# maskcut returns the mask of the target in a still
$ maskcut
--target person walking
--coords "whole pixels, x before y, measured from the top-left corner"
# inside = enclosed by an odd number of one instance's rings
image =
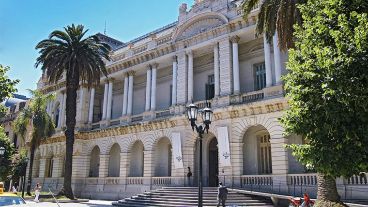
[[[35,197],[34,201],[38,203],[39,201],[39,197],[41,189],[41,185],[38,183],[37,183],[34,189],[35,193]]]
[[[192,174],[191,169],[192,168],[188,167],[187,180],[188,178],[188,186],[192,186],[191,181]]]
[[[222,207],[225,207],[225,204],[227,199],[228,191],[226,186],[222,185],[222,182],[219,182],[218,192],[217,197],[218,202],[217,207],[219,207],[221,203]]]

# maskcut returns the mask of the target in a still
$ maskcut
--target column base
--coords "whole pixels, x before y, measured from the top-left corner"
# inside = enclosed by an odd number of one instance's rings
[[[276,86],[271,86],[263,89],[264,94],[264,98],[279,96],[284,96],[284,94],[283,85],[274,85]]]
[[[110,120],[104,120],[100,121],[100,128],[107,128],[110,124]]]
[[[147,121],[151,120],[155,118],[155,111],[146,111],[144,112],[143,113],[143,121]]]
[[[123,125],[128,125],[131,121],[131,116],[129,115],[125,115],[121,117],[120,120],[120,124]]]

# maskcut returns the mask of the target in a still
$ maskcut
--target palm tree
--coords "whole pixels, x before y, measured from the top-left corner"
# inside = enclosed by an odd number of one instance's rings
[[[258,15],[258,20],[256,28],[256,35],[264,33],[269,44],[272,40],[272,38],[277,31],[278,43],[279,46],[282,51],[287,51],[287,49],[294,47],[293,34],[294,30],[293,27],[295,24],[302,25],[302,19],[297,5],[300,4],[306,3],[306,0],[264,0],[260,5],[260,11]],[[260,0],[245,0],[242,5],[244,19],[247,19],[248,14],[259,4]]]
[[[33,90],[28,90],[31,94],[32,98],[28,107],[23,109],[17,117],[14,123],[14,131],[18,134],[24,139],[27,132],[28,127],[31,126],[32,130],[30,138],[30,159],[28,179],[27,190],[27,194],[31,195],[32,172],[35,150],[39,146],[41,141],[46,138],[51,136],[54,132],[54,125],[51,118],[46,111],[46,106],[48,102],[54,98],[53,94],[43,95],[41,92]]]
[[[51,33],[48,38],[39,42],[36,47],[39,51],[40,56],[36,59],[36,68],[40,65],[42,70],[46,75],[50,83],[57,83],[65,71],[66,76],[66,128],[65,132],[66,140],[66,154],[65,167],[64,186],[60,193],[73,200],[74,197],[71,186],[72,166],[72,159],[74,140],[74,133],[76,121],[76,103],[77,91],[80,84],[87,84],[89,88],[93,85],[98,85],[102,74],[107,76],[107,71],[103,59],[110,60],[109,55],[111,48],[107,44],[100,42],[99,38],[95,35],[84,38],[88,30],[84,30],[84,25],[72,25],[64,28],[64,31],[56,30]]]

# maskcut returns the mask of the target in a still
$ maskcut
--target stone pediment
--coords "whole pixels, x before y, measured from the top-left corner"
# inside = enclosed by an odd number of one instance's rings
[[[211,12],[209,13],[205,13],[194,17],[190,19],[185,23],[179,26],[176,31],[173,37],[173,40],[176,41],[182,40],[199,34],[210,30],[220,26],[228,23],[228,19],[223,15],[218,13]]]

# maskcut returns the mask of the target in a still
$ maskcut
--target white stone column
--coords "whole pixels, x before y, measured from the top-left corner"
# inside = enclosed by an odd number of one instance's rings
[[[59,128],[60,128],[64,126],[64,122],[65,110],[65,106],[66,94],[64,90],[63,92],[62,90],[61,95],[62,93],[60,106],[59,111],[58,129]]]
[[[62,168],[64,167],[63,164],[63,158],[60,156],[57,156],[53,157],[53,163],[52,176],[53,178],[57,178],[62,176]]]
[[[108,87],[108,95],[107,104],[106,115],[106,119],[109,120],[111,119],[111,110],[112,106],[113,92],[113,81],[112,78],[109,82]]]
[[[192,51],[190,51],[187,53],[188,57],[188,97],[187,95],[188,99],[188,103],[191,103],[193,100],[193,55]]]
[[[278,45],[278,40],[277,33],[275,33],[275,35],[273,37],[273,48],[274,52],[275,70],[275,83],[276,85],[280,83],[281,81],[281,53],[280,49]]]
[[[106,80],[104,88],[104,94],[103,105],[102,116],[102,120],[105,120],[106,118],[107,105],[108,93],[108,83]]]
[[[84,105],[85,99],[84,101],[85,96],[84,98],[85,93],[85,89],[82,85],[79,89],[79,104],[77,112],[79,113],[79,121],[80,125],[83,125],[85,120],[83,119],[84,115]]]
[[[133,103],[133,89],[134,85],[133,80],[134,73],[133,71],[129,73],[128,95],[127,113],[128,115],[132,115]]]
[[[152,66],[148,66],[147,72],[146,85],[146,92],[145,107],[145,111],[149,111],[151,106],[151,80],[152,76],[151,73],[151,69],[150,67]]]
[[[128,83],[129,81],[128,74],[125,74],[124,83],[124,88],[123,101],[123,105],[122,114],[123,116],[127,114],[127,110],[128,94]]]
[[[172,79],[172,105],[176,105],[177,101],[176,102],[177,98],[177,59],[175,55],[173,58],[172,74],[173,72]]]
[[[219,60],[219,52],[218,43],[216,42],[214,46],[214,74],[215,90],[215,97],[218,97],[220,94],[220,81]]]
[[[265,33],[263,37],[264,41],[264,51],[265,61],[266,79],[266,87],[268,87],[272,86],[272,75],[271,60],[270,45],[267,41],[267,39]]]
[[[239,38],[238,36],[234,36],[231,41],[232,41],[232,48],[233,54],[232,52],[233,58],[232,57],[233,63],[233,85],[234,83],[233,90],[234,94],[239,94],[240,92],[240,78],[239,61],[238,46]]]
[[[66,114],[66,90],[63,95],[63,104],[62,108],[61,112],[62,110],[61,122],[61,126],[63,127],[65,126]]]
[[[88,123],[91,124],[92,124],[93,120],[93,116],[94,102],[95,92],[95,88],[92,88],[90,92],[89,110],[88,119]]]
[[[156,109],[156,96],[157,80],[157,70],[158,64],[156,63],[152,65],[152,77],[151,94],[151,111],[155,111]]]

